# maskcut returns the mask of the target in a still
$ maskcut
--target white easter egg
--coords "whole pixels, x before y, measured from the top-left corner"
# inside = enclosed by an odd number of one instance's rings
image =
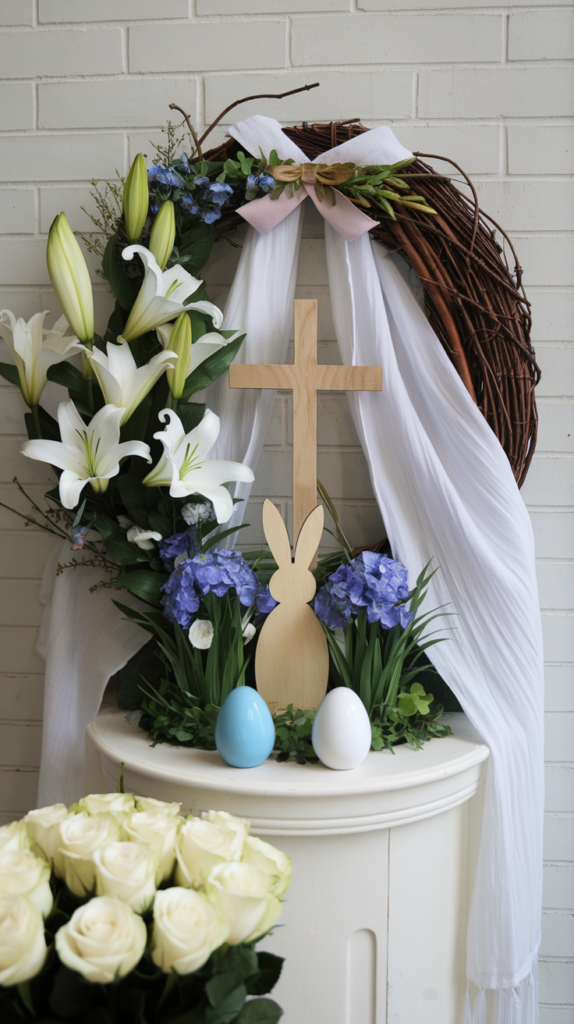
[[[315,715],[312,732],[312,744],[316,754],[324,765],[332,769],[346,770],[358,767],[365,759],[371,747],[371,724],[365,707],[358,695],[348,687],[342,686],[334,689],[325,696]]]

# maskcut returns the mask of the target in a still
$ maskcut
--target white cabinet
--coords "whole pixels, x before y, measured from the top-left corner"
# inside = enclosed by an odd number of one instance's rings
[[[223,763],[217,753],[160,745],[152,749],[145,734],[119,710],[103,709],[87,731],[86,793],[117,790],[122,761],[126,791],[182,803],[183,814],[218,808],[251,819],[253,833],[266,838],[294,858],[293,882],[286,896],[281,926],[261,946],[286,958],[283,975],[273,994],[285,1011],[284,1024],[460,1024],[464,1013],[466,919],[480,829],[481,795],[489,752],[461,714],[448,716],[455,735],[430,741],[420,752],[397,746],[393,751],[371,752],[361,767],[347,772],[330,771],[321,765],[278,764],[272,758],[256,769],[233,769]]]

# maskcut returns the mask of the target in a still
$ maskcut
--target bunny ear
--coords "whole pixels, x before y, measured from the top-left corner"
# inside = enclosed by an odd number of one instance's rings
[[[271,500],[265,499],[263,507],[263,524],[265,536],[270,549],[279,567],[279,569],[291,564],[291,547],[287,530],[278,509]]]
[[[295,564],[301,568],[308,568],[317,551],[322,535],[324,523],[324,510],[322,505],[318,505],[313,510],[306,518],[300,530],[296,545],[295,556]]]

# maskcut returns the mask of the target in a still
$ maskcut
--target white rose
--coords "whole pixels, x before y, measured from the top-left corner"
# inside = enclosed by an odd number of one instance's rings
[[[55,936],[56,951],[61,962],[70,969],[79,973],[89,981],[107,984],[128,974],[138,963],[144,952],[147,939],[147,929],[142,919],[128,905],[113,897],[95,897],[76,910],[68,923],[58,930]]]
[[[42,916],[37,907],[25,896],[17,894],[0,896],[0,986],[10,986],[22,983],[36,976],[43,967],[47,954]]]
[[[0,852],[15,850],[28,849],[30,846],[30,839],[25,821],[22,819],[0,827]]]
[[[228,940],[229,926],[206,896],[190,889],[175,887],[157,892],[154,903],[154,919],[151,949],[152,960],[162,971],[169,973],[173,970],[179,974],[187,974],[197,970],[205,964],[212,952]]]
[[[96,850],[120,839],[119,825],[113,814],[96,814],[90,817],[83,811],[64,820],[59,826],[60,834],[59,846],[54,857],[54,872],[64,879],[68,888],[77,896],[84,897],[93,891],[95,884],[95,866],[92,855]]]
[[[218,900],[224,917],[229,923],[231,931],[226,941],[232,945],[244,942],[251,942],[268,931],[275,922],[281,911],[280,901],[268,891],[268,876],[247,863],[230,862],[220,864],[213,868],[206,881],[206,893],[214,902]]]
[[[131,813],[135,808],[135,799],[133,794],[111,793],[106,794],[95,794],[89,795],[81,799],[77,806],[80,811],[84,811],[90,815],[94,815],[104,813],[111,813],[118,814]]]
[[[130,905],[136,913],[142,913],[151,906],[156,891],[155,878],[157,862],[157,854],[142,842],[121,841],[108,844],[103,848],[95,851],[93,858],[95,866],[96,888],[96,896],[113,895]]]
[[[146,843],[156,853],[158,860],[156,872],[156,884],[160,884],[171,876],[175,862],[175,849],[177,833],[181,819],[172,813],[166,813],[158,811],[138,811],[130,816],[124,823],[123,828],[125,835],[130,839]]]
[[[200,649],[210,649],[214,635],[214,628],[213,624],[210,620],[196,619],[192,624],[188,632],[188,638],[193,647]]]
[[[30,850],[20,849],[0,852],[0,895],[17,894],[26,895],[35,905],[45,918],[53,906],[53,899],[50,884],[51,867],[46,861],[35,856]]]
[[[249,820],[235,816],[227,812],[210,810],[201,812],[201,819],[221,828],[227,829],[235,834],[237,843],[242,849],[245,839],[249,833],[251,825]]]
[[[63,802],[31,811],[24,818],[30,835],[32,839],[49,861],[53,860],[60,838],[59,825],[68,816],[68,811]]]
[[[245,843],[241,862],[250,864],[268,877],[269,890],[273,895],[280,897],[287,891],[292,879],[292,860],[285,854],[268,843],[256,837],[247,836]]]
[[[221,827],[206,820],[189,817],[181,828],[176,845],[177,864],[175,878],[177,885],[199,887],[214,866],[230,860],[240,860],[243,848],[243,837],[225,827]]]
[[[181,803],[177,802],[170,803],[148,797],[136,796],[135,800],[136,804],[136,810],[139,812],[159,812],[171,815],[179,815],[181,808]]]

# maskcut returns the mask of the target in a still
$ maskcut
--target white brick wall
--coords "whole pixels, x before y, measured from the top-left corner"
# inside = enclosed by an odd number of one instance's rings
[[[187,108],[200,130],[235,98],[254,92],[276,92],[318,80],[322,89],[280,101],[266,100],[244,106],[225,121],[258,111],[287,121],[361,116],[365,124],[390,123],[407,147],[449,155],[475,176],[484,208],[512,232],[533,306],[534,332],[543,379],[539,389],[540,441],[524,491],[535,530],[547,660],[547,786],[545,906],[541,971],[542,1024],[569,1024],[574,1017],[574,354],[574,208],[571,176],[574,172],[574,10],[560,0],[475,0],[304,0],[21,0],[0,0],[0,303],[27,317],[46,307],[58,313],[43,262],[46,233],[55,213],[65,208],[76,228],[87,227],[83,213],[90,178],[125,173],[134,154],[156,138],[172,100]],[[22,529],[21,521],[0,506],[0,816],[4,821],[34,805],[42,702],[42,661],[34,651],[39,617],[38,582],[52,542],[40,532]],[[320,398],[319,472],[340,506],[345,530],[358,542],[379,537],[381,528],[366,469],[343,401],[336,395]],[[245,540],[258,544],[261,497],[273,493],[290,520],[291,412],[288,395],[278,400],[257,480]],[[46,469],[17,455],[23,438],[22,403],[15,390],[0,383],[0,501],[25,507],[11,481],[16,472],[38,498],[47,478]],[[312,214],[306,221],[297,294],[320,299],[320,360],[337,360],[328,297],[321,226]],[[238,253],[222,242],[208,273],[214,299],[225,299]],[[111,306],[103,284],[95,277],[100,326]],[[224,124],[213,135],[214,144],[224,136]]]

